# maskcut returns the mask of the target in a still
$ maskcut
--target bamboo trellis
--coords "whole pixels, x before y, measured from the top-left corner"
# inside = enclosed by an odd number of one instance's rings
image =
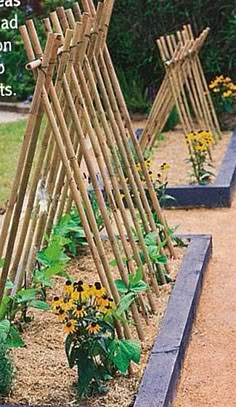
[[[178,31],[175,35],[164,36],[158,39],[157,42],[166,73],[163,81],[155,99],[145,127],[142,134],[140,144],[143,151],[148,147],[152,147],[155,141],[156,135],[162,131],[171,112],[174,106],[176,106],[182,127],[185,135],[192,131],[202,129],[211,131],[216,143],[221,137],[221,132],[217,118],[214,109],[209,91],[199,57],[199,52],[209,32],[209,28],[206,28],[195,40],[190,25],[185,25],[182,31]]]
[[[156,276],[145,245],[142,229],[147,233],[151,231],[159,232],[152,216],[155,211],[162,226],[170,255],[174,256],[174,251],[153,185],[148,173],[140,146],[136,139],[106,44],[106,39],[113,6],[113,0],[106,0],[98,5],[96,11],[92,1],[83,1],[84,13],[75,2],[72,9],[65,10],[60,6],[43,22],[47,36],[46,48],[43,52],[33,20],[28,20],[20,29],[29,62],[26,69],[32,70],[36,83],[30,114],[20,154],[16,175],[0,235],[0,258],[5,258],[0,281],[0,301],[4,295],[6,280],[9,275],[14,284],[14,292],[21,287],[23,282],[30,281],[37,253],[45,244],[45,234],[49,235],[62,214],[70,212],[73,202],[76,205],[100,280],[117,303],[120,299],[107,258],[102,238],[97,225],[91,203],[87,179],[90,178],[92,189],[96,197],[110,244],[117,264],[118,271],[123,281],[127,284],[129,273],[134,273],[138,267],[142,267],[143,277],[150,287],[145,295],[139,295],[139,301],[142,312],[140,316],[135,302],[130,306],[139,339],[144,340],[144,334],[141,323],[142,315],[148,324],[145,301],[147,300],[152,311],[157,311],[154,298],[159,292]],[[130,145],[131,141],[145,177],[149,200],[136,167],[136,163]],[[122,327],[118,324],[117,331],[119,336],[131,337],[128,324],[124,323]],[[140,255],[141,250],[147,263],[143,266]],[[164,275],[159,267],[160,278],[165,282]],[[121,195],[121,189],[125,197],[126,207]],[[138,243],[132,232],[133,227],[138,239]],[[157,232],[157,243],[161,242]],[[124,266],[123,255],[127,259]]]

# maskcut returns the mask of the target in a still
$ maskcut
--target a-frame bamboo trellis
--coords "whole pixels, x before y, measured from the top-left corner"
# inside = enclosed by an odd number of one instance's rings
[[[199,52],[209,32],[209,28],[205,29],[195,40],[190,25],[185,25],[182,31],[178,31],[175,35],[164,36],[157,40],[158,45],[163,63],[164,63],[166,74],[154,102],[141,138],[140,144],[143,151],[148,147],[152,147],[155,141],[156,135],[162,131],[171,112],[174,106],[176,106],[182,127],[185,135],[192,131],[207,130],[211,132],[216,143],[221,136],[221,133],[219,125],[199,57]]]
[[[106,37],[113,6],[113,0],[105,0],[95,9],[91,1],[83,1],[83,6],[86,13],[82,13],[77,3],[73,4],[73,9],[65,10],[61,6],[44,21],[47,37],[46,47],[43,52],[33,21],[29,20],[20,29],[29,61],[26,68],[32,70],[36,80],[36,85],[28,122],[20,154],[17,171],[0,235],[0,257],[5,259],[0,282],[0,300],[3,296],[8,275],[14,283],[14,290],[20,288],[24,280],[29,280],[34,267],[36,254],[45,243],[45,234],[50,235],[53,226],[63,213],[70,211],[73,201],[77,208],[96,267],[100,280],[118,304],[119,297],[91,205],[90,196],[84,173],[89,176],[104,222],[105,227],[121,278],[127,283],[129,273],[133,273],[139,265],[143,271],[143,279],[149,283],[150,288],[145,295],[153,313],[156,309],[153,295],[158,295],[158,286],[153,267],[148,255],[142,231],[157,231],[152,212],[156,212],[162,225],[170,254],[174,257],[174,251],[160,207],[139,144],[136,140],[106,45]],[[140,315],[134,302],[131,310],[139,338],[144,339]],[[149,198],[148,199],[138,172],[130,144],[130,139],[140,164],[146,181]],[[123,324],[123,330],[118,323],[117,328],[119,336],[131,337],[128,324]],[[140,295],[139,299],[142,313],[146,320],[144,295]],[[101,187],[101,182],[110,208],[109,213]],[[146,261],[146,267],[141,264],[140,249]],[[120,194],[122,188],[127,206],[127,210]],[[138,238],[138,244],[132,232],[133,227]],[[160,277],[164,283],[165,278],[160,268]],[[122,254],[117,239],[117,232],[122,248]],[[122,255],[126,255],[126,267],[123,262]],[[161,242],[157,232],[157,243]],[[47,121],[44,129],[44,116]]]

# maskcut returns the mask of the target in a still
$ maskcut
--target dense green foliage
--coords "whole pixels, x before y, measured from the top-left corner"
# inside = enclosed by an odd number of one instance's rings
[[[191,23],[195,35],[199,34],[205,27],[209,26],[211,31],[201,52],[201,58],[208,82],[217,75],[222,73],[234,79],[233,65],[236,49],[236,12],[235,3],[231,0],[217,0],[213,2],[209,0],[196,0],[192,1],[186,0],[179,1],[175,0],[116,0],[109,33],[108,41],[114,64],[117,70],[128,106],[132,110],[146,112],[162,80],[164,71],[155,40],[162,35],[172,33],[181,28],[184,24]],[[2,56],[8,66],[4,81],[13,84],[19,98],[25,98],[31,91],[33,82],[29,74],[25,75],[23,67],[26,57],[22,51],[23,45],[16,32],[5,31],[0,34],[2,38],[10,37],[15,42],[14,51],[11,55],[7,54]],[[54,0],[32,1],[35,11],[40,11],[46,14],[58,5],[70,6],[71,1]],[[19,16],[20,24],[23,20],[26,13],[32,12],[28,7]]]
[[[13,366],[8,352],[9,352],[6,346],[3,342],[0,341],[0,398],[8,395],[11,385],[13,377]]]

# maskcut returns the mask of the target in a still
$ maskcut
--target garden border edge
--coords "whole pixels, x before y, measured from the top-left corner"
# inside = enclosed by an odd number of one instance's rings
[[[159,333],[154,343],[145,372],[135,399],[133,407],[169,407],[173,401],[185,353],[190,337],[193,322],[199,300],[202,287],[203,279],[212,251],[212,239],[211,235],[185,235],[180,237],[189,238],[190,242],[177,277],[176,282],[168,303]]]

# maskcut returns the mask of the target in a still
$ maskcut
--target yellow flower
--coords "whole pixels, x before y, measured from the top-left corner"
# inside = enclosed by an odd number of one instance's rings
[[[106,294],[107,294],[107,292],[105,288],[101,286],[100,282],[95,282],[94,287],[93,285],[90,289],[90,295],[93,296],[97,297],[101,297]]]
[[[74,301],[80,301],[85,302],[89,297],[90,293],[90,289],[88,285],[84,283],[82,282],[84,281],[80,281],[74,285],[74,290],[72,294],[71,295],[71,299]]]
[[[230,89],[224,92],[223,93],[223,97],[227,98],[228,97],[232,95],[232,91]]]
[[[67,280],[65,284],[63,289],[64,293],[65,294],[70,296],[72,294],[73,290],[73,285],[71,281],[69,280]]]
[[[217,93],[221,91],[220,90],[218,87],[215,87],[213,90],[213,92]]]
[[[80,304],[79,303],[73,311],[73,313],[76,317],[80,318],[84,318],[82,317],[86,316],[86,312],[82,305]]]
[[[159,168],[160,171],[165,171],[169,169],[170,169],[170,165],[166,163],[163,163]]]
[[[63,310],[66,311],[67,311],[74,308],[73,300],[67,297],[65,297],[61,303],[60,305]]]
[[[140,171],[141,169],[141,167],[140,163],[137,163],[136,166],[137,171]]]
[[[92,322],[92,323],[88,325],[87,329],[89,333],[94,334],[98,333],[101,329],[100,325],[95,322]]]
[[[76,321],[74,320],[69,320],[64,327],[64,333],[66,334],[70,334],[75,332],[76,330]]]
[[[66,313],[63,309],[59,308],[61,309],[58,311],[58,318],[60,322],[65,322],[68,318],[67,314]]]
[[[51,303],[52,307],[55,308],[56,308],[56,307],[61,305],[62,299],[56,296],[57,297],[54,297],[53,301]]]
[[[149,168],[150,168],[152,164],[152,160],[150,159],[146,159],[145,162],[146,167]]]

